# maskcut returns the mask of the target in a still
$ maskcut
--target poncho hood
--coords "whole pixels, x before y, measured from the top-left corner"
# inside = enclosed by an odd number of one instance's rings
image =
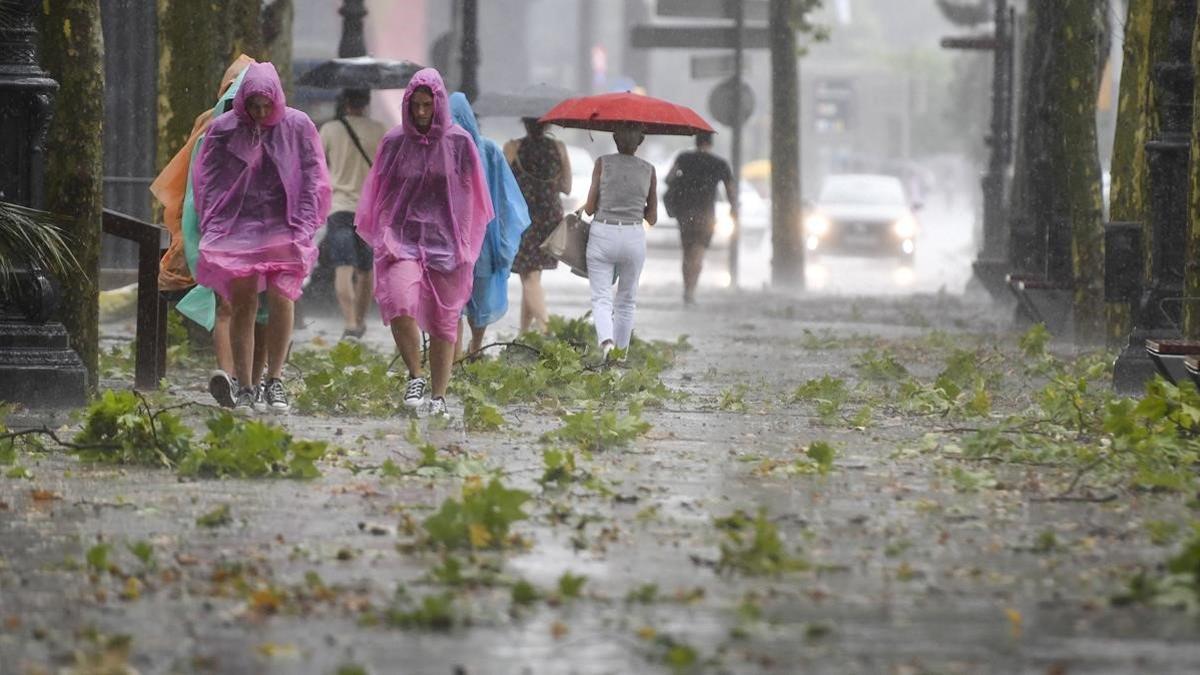
[[[273,103],[271,115],[261,124],[267,128],[276,126],[284,119],[286,112],[286,99],[279,76],[273,64],[269,63],[256,63],[248,67],[244,73],[243,80],[234,100],[233,111],[242,124],[254,125],[254,121],[251,117],[247,108],[249,99],[254,96],[263,95]]]
[[[452,121],[467,131],[471,136],[477,147],[481,146],[482,137],[479,128],[477,119],[468,99],[462,92],[455,92],[449,98]]]
[[[402,99],[402,116],[401,126],[405,134],[417,137],[426,137],[428,142],[441,137],[452,123],[447,91],[439,72],[432,68],[426,68],[417,72],[410,80]],[[413,95],[419,88],[429,88],[434,100],[433,105],[434,109],[430,129],[424,133],[418,130],[410,112],[410,102]]]

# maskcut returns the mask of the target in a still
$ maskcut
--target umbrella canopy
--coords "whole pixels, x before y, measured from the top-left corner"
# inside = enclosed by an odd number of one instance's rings
[[[364,57],[338,58],[325,61],[303,75],[296,82],[301,85],[332,89],[404,89],[413,75],[424,67],[412,62]]]
[[[559,126],[604,131],[614,131],[624,124],[633,123],[642,125],[646,134],[673,135],[693,135],[706,132],[713,133],[713,128],[701,117],[691,109],[661,99],[626,92],[587,96],[566,100],[556,106],[540,119],[541,123],[555,124]]]
[[[548,84],[539,83],[520,90],[507,92],[483,92],[471,107],[479,116],[509,117],[527,117],[540,118],[561,102],[576,95],[572,90]]]

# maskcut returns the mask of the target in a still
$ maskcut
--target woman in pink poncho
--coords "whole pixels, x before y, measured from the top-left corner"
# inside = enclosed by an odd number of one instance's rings
[[[320,139],[314,124],[303,112],[287,107],[278,74],[271,63],[249,65],[231,110],[211,123],[192,178],[201,235],[195,281],[216,291],[232,307],[231,338],[237,382],[236,408],[253,406],[285,413],[290,408],[280,377],[292,336],[294,301],[301,296],[303,282],[315,263],[317,250],[313,243],[314,233],[325,220],[331,204],[331,188]],[[255,322],[260,293],[265,292],[269,312],[267,331],[268,375],[261,388],[251,386],[261,374],[251,372]]]
[[[356,218],[357,233],[375,250],[375,294],[384,322],[390,325],[398,349],[410,373],[403,403],[414,409],[423,403],[427,388],[431,394],[429,409],[432,414],[446,415],[445,395],[453,362],[459,317],[472,292],[473,270],[493,211],[484,172],[471,135],[452,123],[447,93],[439,73],[429,67],[415,74],[404,93],[402,122],[382,139],[372,168],[365,181]],[[420,329],[431,335],[429,355],[433,381],[427,383],[421,368]]]

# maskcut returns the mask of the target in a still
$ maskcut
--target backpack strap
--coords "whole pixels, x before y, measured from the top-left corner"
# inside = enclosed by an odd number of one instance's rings
[[[337,118],[343,125],[353,143],[370,168],[373,166],[372,161],[365,150],[358,136],[348,121],[344,116],[338,116]]]

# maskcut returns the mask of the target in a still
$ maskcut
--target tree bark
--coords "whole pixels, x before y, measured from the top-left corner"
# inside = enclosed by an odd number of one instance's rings
[[[62,279],[63,302],[61,312],[73,346],[88,371],[89,387],[94,391],[97,383],[99,328],[98,287],[103,199],[104,50],[99,0],[59,0],[44,4],[39,19],[42,65],[61,84],[55,100],[55,111],[48,138],[45,189],[47,210],[67,216],[67,236],[83,273]]]
[[[1061,0],[1058,10],[1060,18],[1055,44],[1058,64],[1054,70],[1051,105],[1052,115],[1058,116],[1058,170],[1054,174],[1060,206],[1056,211],[1065,214],[1065,219],[1055,219],[1051,227],[1069,226],[1072,282],[1074,291],[1074,324],[1076,341],[1093,342],[1104,338],[1106,321],[1103,287],[1103,205],[1096,120],[1096,105],[1098,93],[1098,73],[1096,57],[1100,34],[1096,13],[1101,4],[1098,0]]]
[[[283,85],[286,96],[290,99],[293,89],[293,42],[294,6],[292,0],[275,0],[262,8],[262,31],[264,50],[267,59],[275,65]]]
[[[805,281],[804,254],[800,233],[801,202],[798,55],[796,35],[792,23],[796,9],[794,0],[771,0],[769,11],[772,81],[771,159],[772,229],[773,258],[772,263],[772,282],[777,286],[802,288]]]
[[[159,21],[158,167],[163,167],[186,140],[197,115],[214,104],[223,72],[238,55],[244,53],[258,60],[264,60],[263,35],[260,13],[260,0],[215,0],[203,2],[192,0],[157,0]]]
[[[1009,256],[1014,271],[1041,274],[1046,272],[1045,257],[1046,230],[1045,226],[1051,194],[1042,176],[1050,173],[1050,133],[1046,116],[1049,92],[1047,82],[1051,53],[1049,42],[1054,32],[1054,11],[1046,11],[1041,2],[1030,2],[1024,20],[1025,43],[1022,50],[1021,97],[1018,112],[1018,124],[1012,193]]]

